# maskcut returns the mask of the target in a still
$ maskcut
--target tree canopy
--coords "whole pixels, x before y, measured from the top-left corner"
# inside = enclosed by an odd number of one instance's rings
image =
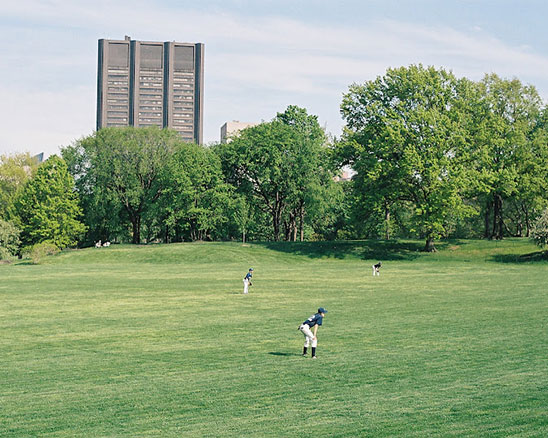
[[[244,130],[228,144],[218,146],[217,151],[221,159],[227,182],[234,185],[238,193],[246,196],[248,204],[269,215],[272,229],[272,238],[276,241],[283,237],[287,240],[297,240],[297,232],[299,228],[302,241],[304,237],[304,227],[305,213],[322,201],[321,191],[331,180],[331,175],[327,166],[325,135],[318,123],[316,116],[308,115],[305,109],[290,105],[284,113],[279,113],[274,120]]]
[[[25,184],[32,176],[38,166],[38,162],[27,153],[20,153],[9,155],[0,155],[0,218],[9,219],[14,219],[15,212],[14,209],[14,204],[17,198],[20,194]]]
[[[159,129],[155,127],[145,128],[105,128],[67,148],[63,152],[71,164],[71,168],[75,175],[79,191],[90,198],[89,205],[98,207],[103,214],[109,215],[113,213],[119,218],[130,222],[132,230],[132,243],[141,243],[141,232],[142,218],[162,194],[161,175],[166,163],[181,142],[175,131]]]
[[[505,210],[518,209],[518,215],[511,218],[506,215],[508,222],[514,222],[517,235],[521,235],[524,227],[528,236],[532,217],[541,210],[547,187],[547,167],[548,151],[546,139],[546,131],[540,127],[542,102],[535,88],[528,85],[524,85],[517,79],[508,80],[499,78],[496,74],[489,74],[478,84],[471,120],[469,142],[471,170],[469,177],[475,187],[475,194],[480,200],[484,218],[484,237],[502,239],[509,231],[505,218]]]
[[[28,246],[48,240],[59,248],[63,248],[75,246],[85,231],[85,226],[80,221],[82,213],[77,194],[74,189],[74,180],[68,171],[67,166],[63,159],[53,155],[38,168],[32,179],[28,181],[16,203],[16,207],[21,226],[21,240],[23,245]]]
[[[345,125],[341,139],[327,136],[316,115],[292,104],[269,120],[236,133],[226,144],[198,145],[184,142],[174,130],[147,127],[104,128],[62,149],[63,161],[57,157],[40,166],[27,154],[0,157],[0,220],[10,236],[10,250],[19,237],[24,245],[50,240],[61,246],[88,245],[99,240],[140,243],[209,240],[272,240],[299,241],[319,239],[424,238],[426,251],[435,251],[435,239],[450,237],[481,237],[499,240],[506,236],[530,236],[538,228],[535,224],[548,205],[548,109],[533,86],[489,73],[480,82],[458,77],[443,68],[412,66],[388,69],[385,74],[361,84],[352,84],[344,95],[340,109]],[[351,167],[352,179],[340,178],[344,166]],[[53,210],[43,192],[60,204]]]
[[[411,220],[417,232],[426,238],[425,250],[434,250],[433,240],[446,234],[446,226],[449,216],[463,216],[470,213],[460,194],[466,183],[464,177],[462,155],[457,153],[458,149],[464,148],[466,136],[465,114],[459,101],[468,84],[466,80],[457,80],[453,74],[442,69],[428,68],[419,65],[388,70],[385,75],[362,85],[354,84],[343,98],[341,112],[346,122],[345,136],[340,151],[343,163],[351,164],[358,173],[356,188],[367,209],[384,209],[387,213],[396,201],[407,203],[412,207]]]

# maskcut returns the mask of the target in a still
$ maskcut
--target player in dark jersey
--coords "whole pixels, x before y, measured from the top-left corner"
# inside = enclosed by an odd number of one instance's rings
[[[305,337],[303,352],[303,356],[307,356],[307,349],[311,343],[312,349],[312,358],[316,360],[317,333],[318,327],[322,325],[323,318],[327,312],[326,308],[320,307],[317,312],[301,324],[298,329],[302,332]]]
[[[380,269],[382,265],[381,261],[376,264],[372,265],[373,272],[373,276],[378,275],[376,276],[380,276]]]
[[[244,288],[243,292],[244,294],[248,294],[248,290],[249,286],[252,286],[252,282],[251,281],[253,272],[253,268],[250,268],[243,280]]]

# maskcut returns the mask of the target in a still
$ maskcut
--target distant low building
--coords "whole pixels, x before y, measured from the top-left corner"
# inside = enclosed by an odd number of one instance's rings
[[[44,160],[44,154],[43,152],[36,155],[32,156],[32,158],[37,164],[41,164]]]
[[[238,132],[246,128],[258,125],[260,123],[246,122],[235,121],[227,122],[220,128],[220,139],[221,143],[227,143],[230,139],[231,136],[237,135]]]

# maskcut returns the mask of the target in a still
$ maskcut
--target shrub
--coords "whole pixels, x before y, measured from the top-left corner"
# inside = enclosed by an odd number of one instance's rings
[[[3,264],[10,263],[13,256],[4,248],[2,247],[0,247],[0,264]]]
[[[538,246],[543,247],[548,245],[548,208],[543,213],[537,220],[533,226],[530,233],[531,237]]]
[[[0,260],[8,260],[12,257],[16,255],[19,249],[20,242],[19,238],[20,232],[12,223],[0,219]]]
[[[36,244],[29,248],[30,250],[28,254],[33,264],[40,264],[45,257],[54,255],[60,252],[59,248],[56,245],[49,241],[45,241],[40,243]]]

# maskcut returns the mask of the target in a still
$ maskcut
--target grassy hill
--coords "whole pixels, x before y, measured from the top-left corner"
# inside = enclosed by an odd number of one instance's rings
[[[0,268],[0,437],[219,437],[293,437],[311,433],[334,437],[479,437],[543,437],[548,435],[548,358],[548,287],[548,263],[531,243],[521,238],[501,242],[457,241],[439,243],[437,254],[421,254],[422,242],[345,242],[240,244],[236,243],[203,243],[139,246],[115,245],[107,248],[66,251],[38,266],[21,263]],[[296,327],[321,305],[330,310],[319,333],[318,360],[301,357],[303,337]],[[249,267],[256,269],[250,295],[242,296],[242,278]],[[383,260],[381,277],[371,277],[371,263]]]

